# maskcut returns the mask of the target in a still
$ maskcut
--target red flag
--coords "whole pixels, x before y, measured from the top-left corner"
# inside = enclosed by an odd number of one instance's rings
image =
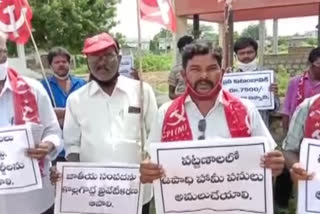
[[[0,31],[7,33],[10,40],[20,44],[26,44],[30,37],[29,29],[28,31],[27,22],[31,30],[31,26],[32,12],[31,8],[29,5],[27,0],[2,0],[0,3]]]
[[[164,26],[173,32],[176,32],[176,21],[175,16],[170,0],[140,0],[140,11],[141,17],[144,21],[145,20],[153,22],[156,22]]]

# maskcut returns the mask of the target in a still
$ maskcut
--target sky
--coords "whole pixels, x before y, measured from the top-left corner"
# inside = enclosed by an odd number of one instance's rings
[[[121,0],[121,3],[117,7],[117,21],[120,23],[112,30],[115,32],[119,32],[123,34],[130,40],[136,40],[138,36],[137,35],[137,17],[136,0]],[[314,31],[318,21],[318,17],[311,17],[294,18],[286,19],[280,19],[278,25],[279,29],[278,31],[280,36],[293,35],[297,33],[302,34],[307,31]],[[154,35],[158,33],[162,27],[159,24],[141,21],[141,32],[143,40],[148,40],[152,39]],[[240,33],[248,26],[251,24],[257,24],[259,21],[254,21],[252,22],[237,22],[234,27],[236,32],[237,31]],[[272,27],[273,23],[272,20],[267,20],[266,25],[268,34],[272,36]],[[218,33],[218,26],[215,24],[208,24],[213,26],[214,30]]]

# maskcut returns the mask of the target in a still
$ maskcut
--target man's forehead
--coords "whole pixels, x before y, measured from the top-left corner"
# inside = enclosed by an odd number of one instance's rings
[[[196,55],[191,59],[189,61],[190,64],[196,63],[195,64],[203,63],[218,64],[217,59],[213,56],[210,54],[206,54],[208,55]]]
[[[253,46],[249,45],[250,46],[247,46],[243,48],[238,50],[238,52],[253,51],[251,50],[255,51]]]
[[[99,51],[88,54],[88,56],[92,55],[93,56],[106,54],[114,52],[116,52],[116,50],[114,46],[111,46],[107,48]]]

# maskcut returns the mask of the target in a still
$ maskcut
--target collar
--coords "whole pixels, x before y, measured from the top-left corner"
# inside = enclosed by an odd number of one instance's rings
[[[57,79],[53,74],[49,79],[48,77],[48,81],[51,83],[55,83],[54,84],[58,85],[58,83]],[[75,78],[71,75],[69,75],[69,78],[73,86],[76,82],[77,82]]]
[[[8,77],[7,77],[4,84],[3,88],[0,94],[0,98],[7,90],[11,90],[9,91],[13,92],[13,90],[9,80],[8,81]]]
[[[115,85],[114,91],[118,89],[126,93],[131,88],[129,87],[128,86],[128,81],[132,81],[132,80],[126,77],[124,77],[121,75],[120,74],[117,80],[116,87]],[[100,91],[100,92],[105,93],[97,83],[93,80],[92,80],[87,84],[91,84],[89,86],[89,96],[93,96],[95,94]],[[115,92],[111,93],[114,94],[114,93]]]

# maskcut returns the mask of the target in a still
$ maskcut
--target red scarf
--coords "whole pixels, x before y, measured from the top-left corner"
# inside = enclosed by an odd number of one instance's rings
[[[305,138],[309,138],[320,139],[320,97],[316,99],[310,107],[309,110],[307,118],[305,124],[305,131],[304,136]]]
[[[8,71],[7,76],[13,91],[14,109],[14,119],[15,125],[22,125],[28,122],[38,123],[39,125],[40,121],[38,109],[36,98],[32,91],[30,86],[27,83],[16,71],[12,69],[8,69]],[[44,164],[44,160],[40,160],[39,163],[41,174],[43,175]]]
[[[192,132],[190,126],[185,108],[185,101],[189,93],[185,93],[185,94],[175,99],[166,112],[163,124],[162,131],[162,137],[161,142],[184,141],[193,140]],[[240,100],[226,91],[222,89],[223,102],[225,114],[229,129],[232,138],[239,137],[250,137],[251,135],[249,125],[249,119],[246,107],[243,104]]]

